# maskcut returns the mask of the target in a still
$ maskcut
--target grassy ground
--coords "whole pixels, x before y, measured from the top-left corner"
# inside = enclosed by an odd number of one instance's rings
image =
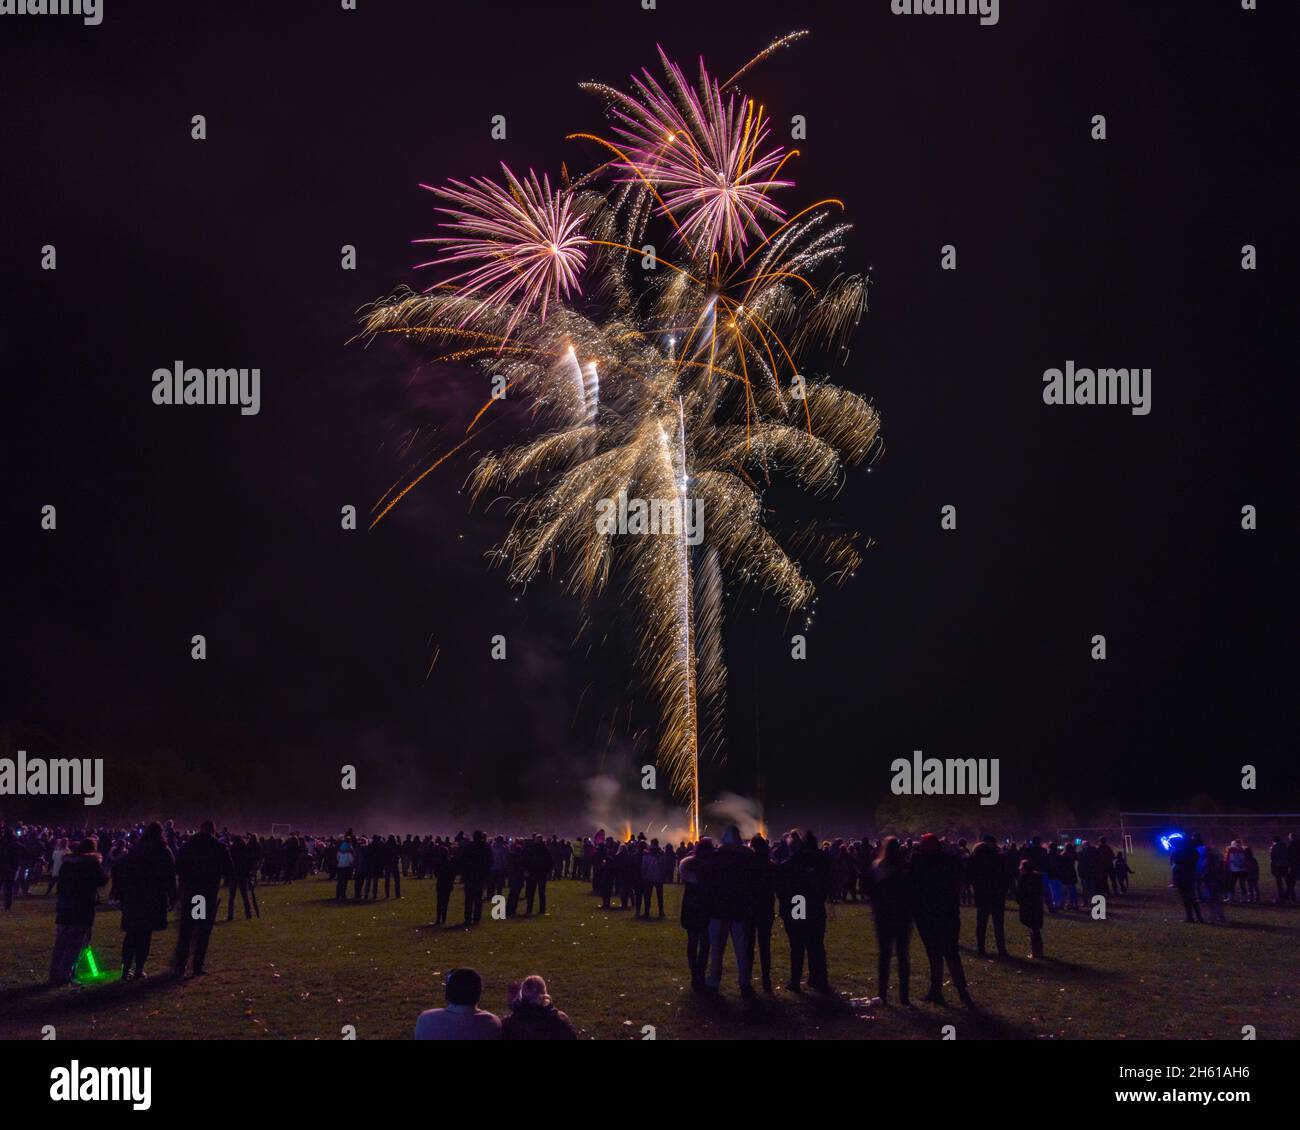
[[[984,961],[973,956],[974,910],[963,909],[964,964],[978,1008],[854,1009],[847,1000],[874,994],[876,951],[868,907],[835,905],[828,932],[830,971],[839,995],[830,1001],[786,992],[746,1009],[737,994],[729,955],[721,1002],[690,993],[677,911],[679,890],[669,890],[666,920],[636,921],[630,911],[603,911],[585,883],[553,882],[548,917],[484,922],[473,930],[433,926],[433,882],[406,882],[402,901],[336,905],[326,878],[259,889],[261,920],[220,922],[213,934],[207,978],[178,981],[159,975],[138,983],[109,982],[73,989],[44,988],[53,931],[53,898],[20,898],[0,919],[0,1038],[40,1038],[43,1025],[54,1024],[58,1038],[240,1038],[339,1039],[344,1025],[355,1025],[357,1038],[408,1038],[419,1010],[441,1003],[440,973],[463,963],[480,969],[486,984],[484,1007],[501,1012],[508,982],[534,972],[544,974],[559,1004],[590,1038],[641,1039],[644,1024],[655,1026],[657,1038],[939,1038],[942,1025],[955,1024],[958,1038],[1242,1039],[1242,1025],[1255,1025],[1259,1040],[1300,1037],[1300,985],[1296,976],[1300,910],[1228,906],[1228,926],[1186,926],[1161,860],[1139,858],[1137,881],[1128,896],[1111,900],[1107,922],[1095,922],[1080,914],[1052,916],[1045,926],[1047,961]],[[119,914],[107,909],[98,915],[92,943],[102,965],[112,966],[120,949]],[[788,949],[779,922],[774,937],[774,978],[779,986],[788,974]],[[1014,955],[1027,953],[1027,936],[1009,905],[1007,941]],[[155,937],[153,970],[161,974],[175,936],[175,927]],[[913,937],[913,998],[924,993],[924,954]],[[459,889],[452,904],[454,922],[461,906]]]

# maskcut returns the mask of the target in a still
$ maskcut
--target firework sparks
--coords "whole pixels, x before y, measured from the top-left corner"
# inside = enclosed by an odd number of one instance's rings
[[[879,416],[861,396],[801,372],[821,355],[843,351],[867,304],[867,279],[838,272],[847,232],[840,201],[819,201],[788,215],[769,200],[789,153],[763,149],[768,124],[760,106],[729,89],[759,61],[804,33],[775,42],[720,87],[702,69],[698,95],[661,51],[667,87],[644,75],[629,94],[587,83],[606,100],[614,141],[579,133],[603,146],[605,164],[556,192],[533,175],[519,182],[506,170],[507,188],[481,181],[440,190],[457,235],[437,240],[449,253],[437,262],[476,265],[422,294],[402,290],[367,311],[367,334],[396,333],[427,345],[444,361],[475,362],[506,379],[513,398],[531,405],[537,433],[525,442],[483,455],[469,478],[474,501],[512,494],[512,524],[492,556],[520,586],[547,572],[584,600],[598,598],[618,577],[641,626],[640,668],[660,711],[658,758],[675,796],[689,806],[691,837],[700,834],[700,749],[717,749],[711,723],[726,692],[721,641],[725,580],[770,593],[791,612],[810,606],[815,585],[770,528],[762,494],[774,475],[785,475],[813,492],[836,489],[846,468],[872,458],[878,447]],[[639,534],[607,531],[595,520],[601,504],[621,496],[703,506],[702,538],[695,545],[679,527]],[[790,542],[803,556],[820,558],[833,581],[851,574],[859,560],[852,535],[821,536],[808,526]],[[678,237],[681,260],[644,262],[642,238],[658,218]],[[440,463],[478,434],[492,401],[476,415],[463,441],[381,505],[376,522]]]
[[[547,176],[540,179],[531,171],[521,182],[503,162],[504,186],[485,178],[473,178],[470,184],[454,180],[445,187],[420,186],[451,204],[436,210],[449,218],[443,225],[458,234],[414,241],[438,246],[446,253],[418,267],[468,263],[476,264],[439,285],[455,288],[463,296],[479,296],[482,308],[513,308],[505,337],[525,311],[538,308],[544,320],[549,305],[578,291],[578,279],[586,262],[586,239],[581,232],[582,215],[574,209],[572,195],[566,191],[553,191]],[[474,320],[475,309],[467,311],[464,325]]]
[[[762,235],[764,221],[781,222],[785,214],[769,195],[775,189],[793,186],[793,181],[775,179],[787,156],[781,147],[759,153],[771,130],[762,108],[736,94],[726,96],[701,65],[698,91],[690,86],[680,68],[660,51],[667,89],[647,72],[633,80],[633,95],[614,94],[609,111],[623,157],[615,165],[632,185],[642,181],[657,190],[662,213],[679,216],[677,236],[695,253],[716,251],[729,260],[741,255],[751,235]]]

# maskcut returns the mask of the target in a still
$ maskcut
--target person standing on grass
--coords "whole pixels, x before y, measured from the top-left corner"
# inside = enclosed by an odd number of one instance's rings
[[[973,891],[976,910],[976,935],[978,956],[986,957],[986,942],[988,926],[991,920],[998,957],[1008,957],[1005,939],[1005,903],[1007,887],[1002,854],[998,851],[995,836],[986,834],[972,852],[967,862],[966,873]]]
[[[456,876],[456,863],[452,856],[448,845],[443,842],[435,841],[430,849],[430,863],[436,886],[436,925],[446,925]]]
[[[547,912],[546,894],[548,879],[554,866],[554,860],[550,850],[540,833],[534,835],[524,848],[525,886],[525,916],[533,915],[534,899],[538,901],[538,913],[544,916]]]
[[[446,1007],[425,1010],[418,1017],[414,1033],[414,1040],[498,1040],[502,1034],[502,1022],[496,1015],[477,1007],[482,994],[482,980],[477,971],[467,968],[457,968],[448,973],[445,985]],[[481,904],[483,890],[479,886],[479,900]]]
[[[1260,866],[1252,848],[1247,844],[1244,848],[1246,869],[1245,874],[1245,901],[1257,905],[1260,901],[1259,888]]]
[[[1030,931],[1030,950],[1029,957],[1036,960],[1044,957],[1042,933],[1044,918],[1043,895],[1043,877],[1037,872],[1033,871],[1027,859],[1020,864],[1016,895],[1019,906],[1019,917],[1022,924]]]
[[[724,830],[722,845],[711,861],[706,878],[712,904],[709,927],[710,941],[710,963],[706,982],[710,991],[717,992],[721,984],[722,963],[729,937],[736,959],[738,983],[742,997],[747,1000],[752,998],[752,932],[759,881],[760,861],[742,840],[738,828],[733,825]]]
[[[1235,904],[1238,900],[1238,894],[1240,890],[1241,901],[1245,901],[1247,891],[1245,879],[1247,871],[1244,846],[1239,839],[1233,839],[1225,852],[1226,874],[1226,889],[1228,898]]]
[[[1115,853],[1108,843],[1106,837],[1100,837],[1098,844],[1099,874],[1101,893],[1105,895],[1118,894],[1114,865]]]
[[[176,869],[180,887],[180,914],[178,942],[173,959],[173,967],[177,976],[183,976],[192,951],[192,970],[194,976],[204,976],[206,955],[219,904],[219,888],[223,881],[230,881],[234,873],[228,849],[215,838],[213,821],[205,821],[200,830],[182,846],[176,858]]]
[[[235,835],[231,840],[229,845],[232,867],[232,876],[228,884],[228,898],[227,921],[233,920],[235,907],[235,897],[237,892],[241,895],[246,919],[252,918],[256,902],[255,892],[250,906],[250,876],[253,866],[252,856],[248,843],[242,835]],[[256,913],[260,918],[260,907]]]
[[[461,876],[464,894],[464,924],[468,926],[478,924],[481,920],[485,886],[491,867],[491,851],[484,832],[475,830],[470,841],[460,841],[457,868]]]
[[[934,833],[926,833],[922,837],[911,862],[915,922],[930,961],[930,988],[924,1000],[941,1005],[945,1003],[942,992],[943,970],[946,962],[962,1004],[973,1007],[959,953],[960,917],[959,895],[961,864],[956,856],[944,851]],[[1040,858],[1047,859],[1044,850]]]
[[[3,891],[3,903],[6,911],[12,908],[15,879],[21,857],[21,846],[11,828],[6,828],[0,835],[0,887]]]
[[[384,846],[383,858],[384,864],[384,896],[387,900],[390,896],[390,882],[393,886],[393,893],[396,898],[401,899],[401,882],[402,872],[401,868],[402,854],[401,846],[395,835],[390,834]]]
[[[51,851],[50,860],[50,870],[45,895],[49,895],[56,884],[63,860],[68,855],[68,841],[64,836],[54,840],[54,845]]]
[[[291,883],[296,877],[302,850],[301,842],[296,833],[292,832],[283,845],[283,877],[285,883]]]
[[[1286,882],[1287,900],[1296,903],[1296,887],[1297,881],[1300,877],[1300,836],[1295,832],[1291,832],[1288,837],[1287,852],[1287,878]]]
[[[792,837],[791,854],[779,867],[777,881],[781,915],[790,946],[791,976],[786,989],[800,993],[805,956],[808,963],[810,985],[817,992],[830,994],[825,938],[827,920],[826,905],[833,881],[830,860],[820,848],[815,833],[809,830],[800,838],[796,832]]]
[[[1288,868],[1287,844],[1276,834],[1273,838],[1269,853],[1270,872],[1275,881],[1277,894],[1276,903],[1280,905],[1288,900],[1287,882]]]
[[[776,865],[771,861],[768,842],[761,834],[757,834],[750,840],[750,848],[759,861],[751,936],[750,968],[753,968],[753,946],[757,946],[760,964],[762,990],[769,995],[774,992],[771,977],[771,942],[775,917],[776,879]],[[662,896],[661,892],[661,913],[662,917]]]
[[[123,981],[144,977],[144,967],[149,955],[153,931],[166,930],[168,913],[175,899],[176,889],[175,860],[163,841],[161,825],[155,822],[149,825],[129,853],[114,866],[114,882],[119,891],[121,908],[121,928],[124,934],[121,958]]]
[[[1128,861],[1127,853],[1121,850],[1116,853],[1115,867],[1117,884],[1118,882],[1120,894],[1126,894],[1128,890],[1128,878],[1133,872]]]
[[[640,916],[640,906],[644,903],[644,917],[648,920],[651,916],[651,896],[657,893],[658,907],[658,917],[665,918],[664,903],[664,889],[665,873],[669,868],[665,854],[656,838],[651,840],[648,849],[641,855],[641,885],[638,902],[638,916]]]
[[[70,855],[65,858],[61,871],[56,904],[56,934],[49,972],[49,984],[53,986],[65,985],[71,981],[80,954],[90,940],[93,927],[96,893],[109,880],[102,867],[102,858],[95,850],[95,843],[87,838],[79,841]]]
[[[335,854],[336,886],[336,901],[346,901],[348,884],[352,877],[355,864],[355,854],[350,830],[340,841],[337,846]]]
[[[1182,901],[1186,916],[1186,923],[1203,923],[1197,892],[1197,875],[1198,855],[1196,840],[1179,839],[1177,845],[1171,853],[1171,866],[1173,883]]]
[[[1206,893],[1206,904],[1210,911],[1211,922],[1217,924],[1227,924],[1223,906],[1226,897],[1225,888],[1227,872],[1223,858],[1213,845],[1201,847],[1202,875]]]
[[[525,851],[523,843],[517,839],[512,841],[507,849],[504,863],[507,888],[505,911],[507,917],[512,918],[517,915],[519,903],[525,886]]]
[[[504,836],[498,834],[492,841],[490,845],[492,853],[492,865],[489,873],[488,892],[489,896],[496,896],[504,893],[507,873],[507,864],[509,849]]]
[[[712,839],[703,836],[696,845],[694,853],[685,857],[679,866],[683,890],[680,914],[681,924],[687,935],[687,957],[693,991],[702,992],[707,988],[705,980],[709,957],[709,921],[711,914],[706,887],[703,882],[713,850]],[[608,910],[608,892],[604,906]]]
[[[900,842],[895,836],[885,836],[865,876],[866,890],[870,898],[878,949],[878,994],[883,1004],[888,1004],[891,954],[896,952],[899,974],[899,1000],[903,1007],[910,1007],[910,937],[913,917],[910,878],[905,869]],[[971,855],[972,888],[977,905],[983,896],[982,885],[989,879],[987,859],[980,851],[986,845],[982,842]],[[1001,923],[995,919],[995,939],[1002,941]],[[1004,887],[998,892],[1005,901]],[[1000,880],[1001,866],[999,858],[998,875]]]

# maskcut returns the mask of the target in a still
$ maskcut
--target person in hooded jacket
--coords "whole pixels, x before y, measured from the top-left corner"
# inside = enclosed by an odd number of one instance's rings
[[[114,867],[114,881],[119,893],[121,913],[121,928],[124,934],[121,958],[123,981],[143,977],[145,964],[150,952],[152,935],[156,930],[166,930],[168,913],[175,899],[176,871],[174,858],[164,842],[161,823],[153,822],[146,828],[140,839]]]
[[[109,881],[102,865],[102,857],[96,852],[93,840],[83,838],[63,861],[57,893],[55,941],[49,971],[49,984],[56,986],[71,982],[79,956],[89,941],[93,927],[97,890]]]
[[[511,1002],[511,1012],[501,1021],[501,1036],[503,1040],[570,1041],[577,1039],[576,1029],[566,1014],[555,1006],[548,992],[546,983],[541,976],[531,975],[522,982]]]

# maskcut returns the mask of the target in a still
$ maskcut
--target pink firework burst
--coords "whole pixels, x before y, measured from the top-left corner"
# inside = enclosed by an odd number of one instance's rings
[[[667,90],[648,72],[632,80],[636,93],[619,97],[610,108],[614,131],[621,141],[628,160],[615,165],[633,180],[645,180],[659,193],[662,210],[677,217],[680,236],[697,254],[717,251],[729,259],[743,254],[749,234],[762,234],[761,220],[781,222],[786,214],[770,197],[771,190],[792,185],[791,181],[774,179],[787,154],[781,147],[759,153],[770,132],[768,119],[754,102],[735,93],[724,98],[720,85],[708,75],[701,60],[698,91],[687,83],[680,68],[666,57],[661,47],[659,54],[667,79]]]
[[[471,184],[453,180],[444,187],[421,186],[450,204],[436,210],[450,218],[441,225],[458,234],[413,241],[440,246],[447,253],[418,267],[463,263],[475,265],[443,282],[453,286],[465,297],[477,296],[479,311],[514,306],[507,325],[507,337],[522,314],[538,307],[544,320],[550,302],[557,302],[579,289],[578,279],[586,263],[588,239],[581,232],[583,215],[574,210],[572,193],[563,189],[552,191],[548,176],[539,179],[533,170],[520,181],[503,162],[504,186],[486,178],[471,178]]]

